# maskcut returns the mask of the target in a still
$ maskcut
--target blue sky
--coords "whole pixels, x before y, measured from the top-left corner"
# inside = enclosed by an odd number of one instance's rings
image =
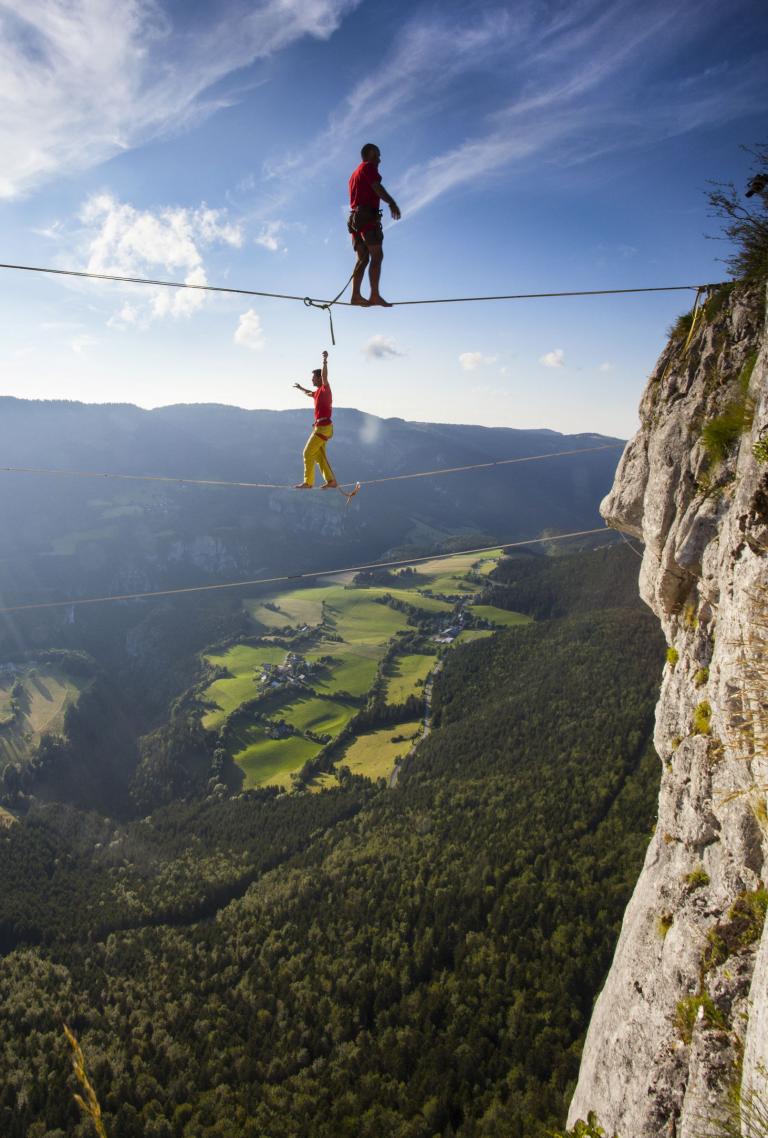
[[[718,232],[704,197],[708,178],[744,183],[750,162],[739,146],[767,140],[768,11],[763,0],[646,0],[558,0],[501,4],[344,0],[0,0],[0,260],[318,296],[335,295],[354,262],[345,228],[346,184],[365,140],[381,146],[383,179],[404,214],[386,229],[382,292],[390,299],[686,284],[724,279],[726,247],[704,236]],[[673,318],[692,304],[693,294],[667,294],[336,311],[331,373],[336,404],[402,418],[630,435],[636,427],[639,395]],[[3,394],[154,406],[177,402],[224,402],[251,408],[305,406],[290,384],[307,378],[329,341],[327,316],[298,303],[81,282],[1,271]]]

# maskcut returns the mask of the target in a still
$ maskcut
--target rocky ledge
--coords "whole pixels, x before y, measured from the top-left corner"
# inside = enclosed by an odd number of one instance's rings
[[[768,894],[764,886],[768,833],[768,351],[765,285],[724,286],[704,299],[691,328],[692,314],[679,320],[645,390],[640,409],[641,428],[625,449],[612,490],[600,508],[608,524],[644,542],[639,591],[660,620],[668,645],[656,718],[655,744],[663,766],[657,826],[624,921],[613,964],[592,1016],[568,1125],[593,1111],[607,1134],[627,1138],[696,1138],[739,1133],[735,1102],[741,1101],[742,1133],[752,1135],[746,1121],[751,1111],[768,1110],[768,936],[762,935]]]

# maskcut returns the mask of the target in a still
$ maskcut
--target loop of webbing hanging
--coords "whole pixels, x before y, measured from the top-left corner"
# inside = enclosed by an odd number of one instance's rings
[[[700,312],[700,300],[702,292],[707,290],[701,288],[697,289],[690,329],[683,348],[683,356],[686,355],[691,342],[696,325],[697,319]]]
[[[355,271],[354,269],[338,294],[329,302],[317,300],[308,296],[303,298],[304,305],[308,307],[316,307],[328,312],[329,318],[331,340],[333,347],[336,344],[332,316],[332,306],[338,302],[352,280]]]

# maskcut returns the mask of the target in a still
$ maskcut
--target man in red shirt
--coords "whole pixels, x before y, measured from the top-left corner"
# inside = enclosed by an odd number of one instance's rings
[[[350,212],[348,227],[357,256],[357,260],[352,279],[351,304],[361,306],[391,306],[379,293],[379,284],[383,251],[383,233],[381,222],[380,199],[388,204],[393,221],[401,218],[400,208],[382,185],[379,171],[380,151],[376,144],[368,143],[361,148],[362,163],[354,170],[349,180],[350,198]],[[365,270],[369,264],[370,299],[365,300],[360,291]]]
[[[322,489],[336,488],[338,484],[326,456],[326,444],[333,435],[332,418],[332,392],[328,382],[327,351],[323,351],[323,362],[322,369],[314,369],[312,375],[314,390],[308,389],[295,382],[294,387],[313,398],[315,406],[314,427],[303,453],[304,465],[304,482],[296,485],[296,489],[308,489],[314,486],[314,467],[317,462],[325,479]]]

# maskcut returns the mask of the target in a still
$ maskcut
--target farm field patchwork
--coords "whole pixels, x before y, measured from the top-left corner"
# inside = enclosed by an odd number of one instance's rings
[[[476,586],[464,579],[465,575],[471,571],[483,576],[491,572],[501,556],[501,548],[481,555],[473,554],[457,554],[449,560],[443,559],[426,562],[415,567],[419,575],[431,578],[428,587],[434,592],[440,592],[448,594],[476,591]]]
[[[301,687],[296,673],[291,686],[271,692],[266,711],[272,721],[283,720],[297,731],[336,737],[355,715],[358,705],[343,698],[343,692],[357,698],[368,694],[394,635],[411,627],[407,614],[385,603],[388,596],[402,600],[427,615],[451,615],[453,604],[422,593],[421,589],[458,596],[477,592],[477,585],[464,577],[471,570],[484,576],[495,564],[499,555],[458,554],[449,560],[432,560],[382,586],[354,587],[348,577],[328,577],[324,585],[283,590],[275,595],[244,601],[245,607],[266,635],[280,628],[311,629],[310,640],[295,649],[311,666],[323,661],[318,669],[310,668]],[[264,693],[258,680],[262,664],[284,664],[287,648],[266,643],[257,645],[238,645],[223,653],[206,655],[207,662],[226,668],[230,675],[212,682],[203,695],[212,706],[203,713],[203,727],[215,731],[242,704]],[[300,735],[271,739],[262,725],[254,723],[239,730],[229,746],[232,757],[245,771],[246,786],[291,785],[290,775],[318,753],[320,745]],[[392,771],[396,755],[406,753],[420,725],[416,723],[381,729],[360,737],[347,750],[342,763],[374,779]],[[428,650],[409,652],[397,660],[386,685],[386,698],[391,705],[418,694],[437,657]],[[527,618],[488,606],[476,606],[471,610],[501,626],[519,623]],[[459,642],[494,634],[490,631],[464,631]],[[333,773],[314,780],[313,789],[334,783]],[[404,742],[392,743],[392,737],[409,736]]]
[[[283,648],[264,646],[236,645],[223,654],[212,654],[204,656],[208,663],[227,669],[232,675],[215,680],[203,693],[203,699],[215,705],[203,715],[202,726],[209,731],[218,728],[230,713],[244,702],[257,696],[260,690],[258,682],[260,666],[266,663],[278,664],[284,661],[287,651]]]

